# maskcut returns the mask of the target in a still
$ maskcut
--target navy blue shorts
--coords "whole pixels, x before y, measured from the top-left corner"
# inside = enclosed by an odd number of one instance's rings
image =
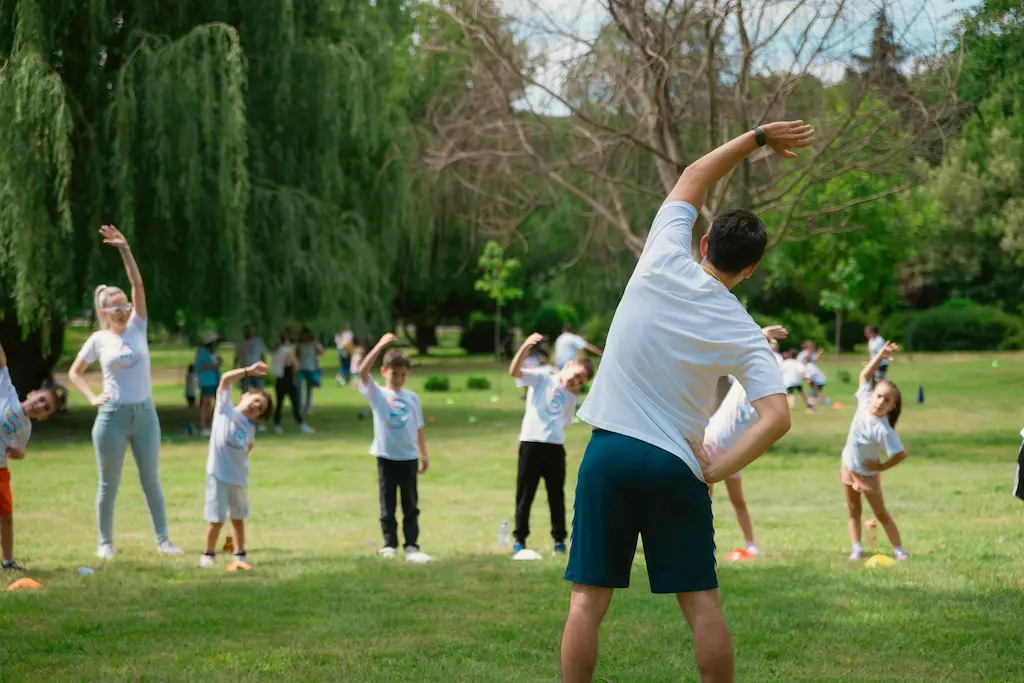
[[[707,485],[700,481],[680,458],[651,444],[619,434],[595,429],[580,467],[575,496],[571,549],[565,579],[584,585],[609,588],[627,588],[638,539],[641,535],[652,593],[673,593],[703,591],[718,588],[711,498]]]

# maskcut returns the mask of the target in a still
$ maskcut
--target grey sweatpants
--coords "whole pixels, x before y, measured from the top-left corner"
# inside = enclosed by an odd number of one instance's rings
[[[142,403],[126,404],[110,402],[100,407],[92,431],[92,436],[97,462],[99,481],[96,504],[100,544],[112,544],[114,509],[122,472],[126,447],[130,443],[144,495],[148,506],[157,543],[168,540],[165,505],[159,478],[159,452],[161,437],[160,426],[154,403],[150,400]]]

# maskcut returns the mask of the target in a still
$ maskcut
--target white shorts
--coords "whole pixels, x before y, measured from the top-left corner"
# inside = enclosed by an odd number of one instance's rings
[[[248,487],[230,484],[221,481],[212,475],[208,474],[206,479],[205,520],[211,523],[224,523],[227,519],[238,520],[245,519],[249,516]]]

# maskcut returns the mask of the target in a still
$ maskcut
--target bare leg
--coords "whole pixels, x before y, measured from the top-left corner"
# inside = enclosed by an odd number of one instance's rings
[[[754,538],[751,520],[745,502],[742,491],[741,480],[737,478],[729,478],[725,481],[730,500],[733,506],[742,532],[747,544],[754,543]]]
[[[881,493],[866,494],[865,495],[872,509],[879,524],[884,528],[888,538],[894,549],[902,547],[901,538],[896,523],[885,507],[883,497]]]
[[[677,594],[677,600],[693,633],[695,658],[702,683],[732,683],[734,679],[734,665],[733,648],[730,634],[722,613],[717,589]]]
[[[13,518],[9,516],[0,517],[0,547],[2,547],[2,560],[8,562],[13,560],[14,535],[13,526]]]
[[[232,519],[231,522],[234,533],[234,554],[244,554],[246,551],[245,535],[244,520],[238,519]]]
[[[849,536],[853,544],[860,544],[862,539],[861,518],[862,514],[861,495],[853,487],[844,484],[845,493],[848,507],[848,526]]]
[[[206,539],[206,546],[205,550],[206,554],[211,554],[215,552],[217,542],[223,523],[209,523]]]
[[[587,586],[573,583],[569,611],[563,635],[561,647],[561,670],[563,683],[591,683],[597,663],[600,625],[609,607],[614,589]]]

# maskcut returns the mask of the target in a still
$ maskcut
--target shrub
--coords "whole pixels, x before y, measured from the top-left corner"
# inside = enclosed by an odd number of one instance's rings
[[[446,392],[450,390],[450,379],[446,376],[429,376],[424,385],[424,390],[428,392]]]
[[[470,317],[469,326],[463,330],[460,340],[460,347],[472,354],[494,353],[494,316],[474,312]],[[509,337],[509,327],[507,321],[502,320],[500,331],[501,340],[505,347],[504,352],[507,357],[511,354],[511,341]]]
[[[844,312],[840,331],[841,335],[840,344],[841,350],[847,352],[854,351],[855,345],[867,343],[864,334],[864,328],[870,323],[863,317],[856,312]],[[834,347],[835,339],[835,322],[834,313],[832,318],[823,324],[826,337],[829,344]],[[887,329],[883,329],[883,333],[887,333]]]
[[[607,342],[607,338],[613,315],[610,314],[591,317],[583,327],[581,334],[588,342],[600,348],[604,348]]]
[[[1024,321],[995,307],[972,304],[966,306],[961,300],[956,302],[911,314],[902,314],[898,322],[902,327],[894,337],[905,344],[909,351],[977,351],[1021,348],[1024,343]]]
[[[538,332],[551,339],[555,338],[562,332],[564,325],[568,323],[578,330],[580,322],[578,313],[574,307],[568,305],[544,306],[538,310],[523,332],[527,334],[534,332]]]
[[[467,381],[467,389],[475,391],[485,391],[491,389],[491,384],[487,378],[483,377],[470,377]]]

